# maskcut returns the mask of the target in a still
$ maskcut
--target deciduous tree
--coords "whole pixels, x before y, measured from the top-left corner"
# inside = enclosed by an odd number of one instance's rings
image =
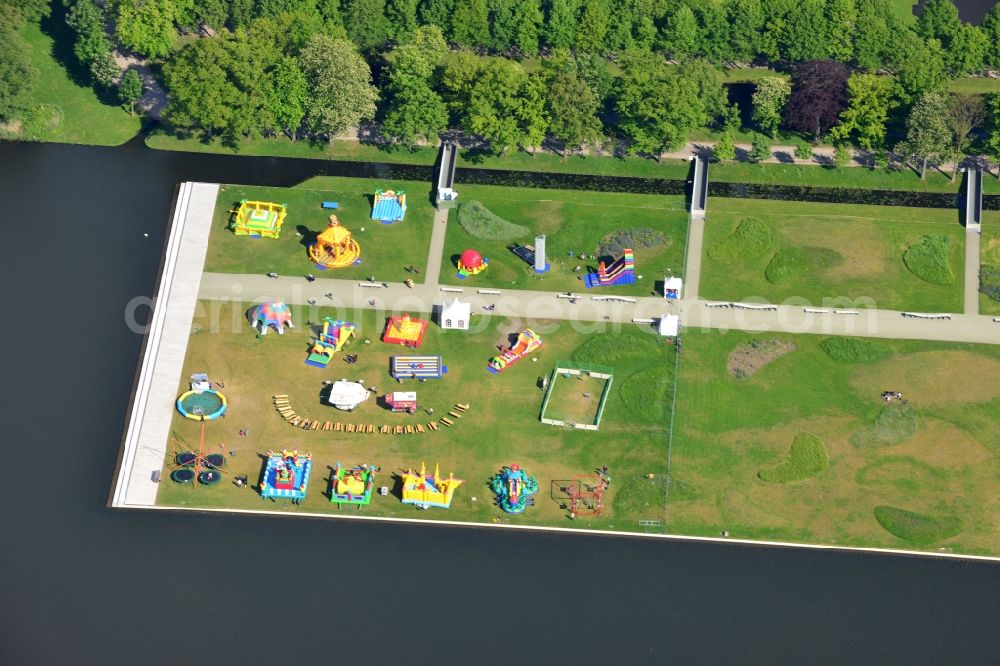
[[[987,112],[987,134],[985,144],[986,154],[998,165],[997,178],[1000,179],[1000,95],[995,93],[987,96],[986,100]]]
[[[459,44],[465,46],[487,46],[490,40],[489,19],[489,9],[486,0],[456,0],[451,23],[452,27],[452,39]]]
[[[543,85],[539,78],[529,76],[519,64],[505,59],[498,58],[489,61],[481,68],[479,74],[470,91],[468,108],[465,115],[468,129],[489,141],[494,151],[502,154],[512,147],[533,147],[541,144],[547,123],[544,112]]]
[[[765,160],[771,158],[771,149],[770,140],[765,136],[761,134],[755,134],[752,140],[751,149],[748,155],[748,159],[752,162],[757,163]]]
[[[342,9],[342,16],[348,37],[356,43],[362,50],[367,51],[381,47],[390,36],[390,28],[386,15],[386,0],[343,0]]]
[[[695,53],[698,47],[699,31],[698,21],[690,7],[686,4],[681,4],[672,14],[668,15],[662,39],[662,48],[675,59],[685,59]]]
[[[984,33],[987,39],[988,48],[985,58],[985,64],[990,68],[995,70],[1000,68],[1000,3],[996,3],[989,11],[986,15],[981,25],[981,29]]]
[[[847,83],[849,103],[846,109],[841,113],[839,124],[831,130],[831,138],[837,141],[844,141],[853,138],[861,149],[868,151],[874,151],[884,146],[886,127],[890,112],[894,106],[894,96],[895,86],[890,78],[868,73],[857,73],[850,76]]]
[[[121,68],[110,51],[97,55],[90,63],[89,70],[94,81],[105,88],[111,88],[120,76],[122,72]]]
[[[894,48],[890,53],[890,64],[899,85],[900,97],[904,103],[911,103],[925,92],[941,89],[947,80],[945,73],[945,55],[938,40],[933,38],[925,40],[911,31],[905,31],[899,35]]]
[[[648,52],[627,52],[621,59],[623,74],[619,81],[616,109],[620,119],[619,127],[630,143],[629,150],[647,153],[657,157],[665,150],[675,150],[685,143],[689,133],[697,124],[703,112],[699,107],[697,86],[693,81],[679,76],[668,69],[659,57]]]
[[[831,60],[819,60],[804,63],[796,68],[792,77],[791,93],[785,109],[785,120],[788,127],[793,130],[811,134],[817,139],[823,136],[837,121],[847,102],[847,80],[850,74],[844,64]]]
[[[584,3],[582,12],[578,23],[575,42],[578,49],[586,52],[603,53],[607,51],[605,41],[610,25],[609,9],[605,0],[588,0]]]
[[[331,141],[339,134],[356,127],[362,120],[374,117],[379,94],[371,82],[371,69],[351,42],[322,35],[314,35],[300,54],[299,61],[308,83],[309,93],[305,117],[306,126],[313,132],[325,136]]]
[[[33,86],[33,81],[37,73],[28,57],[29,48],[21,36],[19,30],[25,18],[18,10],[10,6],[0,5],[0,119],[11,120],[24,105]]]
[[[439,94],[430,87],[426,80],[413,80],[404,86],[395,88],[390,91],[392,95],[390,106],[382,125],[383,132],[391,141],[414,148],[421,141],[437,142],[438,135],[448,127],[448,112]]]
[[[147,57],[158,58],[169,55],[176,34],[174,23],[176,15],[173,0],[122,0],[118,5],[116,35],[119,41],[125,46]]]
[[[134,69],[130,69],[123,75],[119,89],[119,98],[121,102],[129,111],[130,115],[135,113],[135,104],[143,93],[143,85],[141,79],[138,74]]]
[[[914,161],[920,164],[920,178],[924,180],[928,163],[936,161],[943,157],[952,154],[953,138],[949,117],[948,102],[943,93],[932,91],[923,94],[912,107],[906,122],[906,138],[896,146],[896,152],[912,163]]]
[[[440,28],[444,34],[449,34],[451,30],[451,17],[454,10],[455,0],[422,0],[418,5],[418,16],[421,24],[427,25],[429,24],[434,25]]]
[[[794,62],[801,62],[825,59],[830,55],[828,36],[830,32],[825,11],[825,3],[821,0],[802,0],[795,11],[790,14],[784,36],[784,47],[783,52],[788,60]]]
[[[552,0],[548,4],[544,33],[544,39],[552,48],[569,48],[574,45],[577,29],[577,13],[580,7],[580,0]]]
[[[753,120],[761,129],[772,137],[776,136],[777,131],[781,122],[783,112],[791,92],[791,85],[788,80],[783,77],[764,77],[757,81],[756,87],[752,96],[753,112]]]
[[[546,80],[545,108],[549,121],[548,130],[552,137],[562,145],[564,159],[570,151],[579,149],[582,145],[596,141],[600,134],[601,124],[596,115],[598,108],[598,100],[585,81],[579,78],[574,72],[567,69],[556,73]]]
[[[727,161],[735,159],[735,146],[732,134],[727,131],[722,134],[719,140],[715,145],[713,149],[713,154],[716,160],[721,161]]]

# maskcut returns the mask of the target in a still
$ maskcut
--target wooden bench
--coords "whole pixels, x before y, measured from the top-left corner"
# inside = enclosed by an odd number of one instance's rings
[[[454,411],[450,411],[449,414],[452,418],[459,419],[461,418],[461,414]]]
[[[455,407],[463,412],[468,410],[470,407],[468,404],[456,403]]]
[[[300,416],[295,416],[288,422],[293,426],[297,426],[300,421],[302,420]]]
[[[407,425],[406,424],[405,429],[406,434],[414,434],[414,429],[412,425]]]
[[[276,400],[281,399],[287,399],[289,396],[286,394],[276,394],[272,397]]]
[[[346,431],[346,432],[351,433],[355,432],[355,424],[351,423],[352,424],[347,424]]]
[[[416,428],[416,432],[421,434],[424,433],[424,428],[422,425],[418,424],[414,427]]]
[[[334,425],[334,431],[337,432],[342,432],[344,429],[343,423],[337,422]]]
[[[448,418],[442,417],[440,420],[440,422],[449,427],[453,426],[453,421],[449,420]]]
[[[393,430],[393,434],[400,435],[398,434],[403,434],[403,427],[399,425],[396,425]]]
[[[389,426],[387,425],[382,425],[379,429],[379,433],[382,434],[388,434],[389,432]]]
[[[375,426],[369,423],[366,427],[366,433],[369,434],[373,434],[375,431]]]

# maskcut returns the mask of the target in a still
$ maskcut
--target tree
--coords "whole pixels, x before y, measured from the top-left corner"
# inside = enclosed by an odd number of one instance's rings
[[[549,132],[563,147],[563,158],[572,150],[576,150],[584,144],[594,142],[600,136],[601,124],[596,115],[599,104],[598,100],[587,84],[572,71],[561,71],[546,81],[545,110],[549,120]]]
[[[726,112],[727,104],[727,96],[721,71],[710,62],[703,59],[693,59],[682,62],[677,68],[676,73],[681,77],[693,82],[697,90],[698,108],[701,114],[696,124],[701,125],[714,124],[716,120]]]
[[[797,10],[790,14],[784,36],[784,45],[783,52],[788,60],[792,62],[801,62],[825,59],[830,55],[827,39],[830,32],[825,11],[825,4],[823,0],[803,0],[799,4]]]
[[[674,12],[667,17],[666,26],[661,41],[663,49],[675,59],[687,58],[696,52],[699,39],[699,26],[693,11],[687,4],[681,4]]]
[[[954,140],[954,148],[957,153],[963,152],[966,148],[967,140],[972,131],[983,125],[987,118],[987,112],[986,103],[982,95],[966,93],[956,93],[949,96],[948,110],[951,128]]]
[[[299,56],[300,65],[306,77],[309,93],[304,121],[311,132],[326,136],[330,142],[339,134],[356,127],[362,120],[374,117],[379,93],[371,83],[371,70],[354,45],[346,40],[333,38],[325,35],[314,35]]]
[[[418,5],[418,15],[420,23],[424,25],[434,25],[441,29],[442,33],[449,34],[451,31],[451,17],[454,10],[455,0],[422,0]]]
[[[479,76],[482,65],[481,61],[473,54],[466,51],[459,51],[444,65],[437,86],[455,124],[465,124],[465,114],[468,110],[472,88]]]
[[[916,33],[926,39],[935,38],[946,44],[956,35],[961,26],[957,8],[950,0],[925,0],[921,14],[916,21]]]
[[[791,92],[785,110],[786,125],[793,130],[811,134],[818,140],[835,124],[847,101],[847,82],[849,75],[846,65],[832,60],[819,60],[804,63],[797,67],[792,76]]]
[[[731,29],[733,21],[738,20],[735,16],[731,22],[726,5],[720,2],[702,2],[697,5],[696,15],[700,26],[699,34],[701,50],[705,57],[717,63],[723,62],[732,59],[733,55],[731,40]]]
[[[987,96],[986,102],[987,106],[987,135],[985,143],[986,154],[994,160],[998,165],[997,179],[1000,179],[1000,94],[995,93]]]
[[[593,53],[579,53],[576,57],[576,66],[579,77],[585,81],[597,99],[600,107],[602,107],[611,94],[614,87],[615,80],[609,71],[605,59],[598,55]]]
[[[202,130],[207,137],[226,130],[233,121],[233,115],[241,111],[244,96],[229,76],[234,48],[234,37],[222,36],[216,39],[198,40],[184,47],[164,65],[163,71],[166,88],[170,91],[165,116],[173,126]],[[231,130],[230,135],[235,136],[236,132]]]
[[[541,25],[543,20],[543,16],[539,4],[539,0],[512,0],[512,25],[514,29],[514,36],[509,45],[517,48],[522,54],[531,55],[537,52]]]
[[[735,159],[735,146],[732,134],[727,131],[722,134],[719,140],[715,145],[713,149],[713,153],[716,160],[721,161],[727,161]]]
[[[89,70],[94,81],[105,88],[111,88],[117,80],[122,72],[121,68],[110,51],[99,55],[90,62]]]
[[[577,49],[587,52],[602,53],[607,51],[605,39],[610,27],[610,16],[608,7],[605,0],[589,0],[583,4],[583,10],[579,20],[575,42]]]
[[[963,24],[951,42],[950,47],[946,52],[946,58],[951,71],[954,76],[961,76],[982,71],[990,46],[987,34],[975,26]]]
[[[703,112],[699,107],[696,83],[671,72],[659,57],[648,52],[634,51],[625,54],[620,61],[623,72],[620,79],[616,105],[621,132],[629,139],[629,150],[647,153],[657,158],[665,150],[675,150],[685,143],[690,132],[697,124]]]
[[[357,44],[359,48],[365,51],[373,50],[384,44],[389,37],[390,27],[386,17],[386,0],[344,0],[342,7],[342,14],[348,37]]]
[[[21,110],[33,87],[33,82],[37,76],[37,72],[33,67],[28,56],[30,50],[19,31],[24,19],[22,14],[17,9],[0,4],[0,119],[10,120]]]
[[[888,5],[880,0],[856,0],[857,16],[853,37],[854,61],[859,68],[868,71],[875,71],[883,67],[889,59],[887,49],[892,48],[892,36],[905,30],[896,18],[887,11]]]
[[[831,130],[831,137],[836,141],[845,141],[853,136],[860,148],[867,151],[874,151],[884,146],[887,120],[890,112],[895,105],[894,96],[895,86],[890,78],[868,73],[857,73],[850,76],[847,83],[849,103],[846,109],[841,113],[839,124]]]
[[[552,48],[569,48],[574,45],[577,28],[577,20],[576,16],[580,6],[580,0],[551,0],[548,7],[543,38]]]
[[[119,88],[119,98],[121,102],[129,111],[130,115],[134,115],[135,108],[135,104],[143,93],[143,84],[137,72],[133,69],[128,69],[122,78]]]
[[[825,9],[827,36],[827,49],[831,58],[842,62],[850,62],[854,56],[853,39],[857,25],[858,11],[855,0],[827,0]]]
[[[755,134],[752,140],[751,149],[747,157],[751,162],[756,163],[763,161],[771,157],[771,147],[769,139],[765,136],[761,134]]]
[[[287,56],[281,56],[268,68],[263,103],[263,110],[268,120],[268,128],[284,132],[290,139],[295,140],[305,114],[308,97],[308,83],[305,75],[294,58]]]
[[[467,128],[490,142],[494,152],[504,153],[511,147],[531,147],[539,145],[543,141],[546,122],[544,111],[543,84],[539,78],[529,77],[522,67],[513,61],[497,58],[489,61],[483,65],[470,91],[468,107],[464,116]]]
[[[834,166],[838,168],[842,168],[848,165],[852,158],[851,151],[849,145],[843,142],[836,143],[833,158]]]
[[[68,26],[73,29],[76,36],[73,47],[74,56],[81,65],[88,68],[91,62],[101,55],[111,50],[111,45],[104,32],[104,16],[102,10],[91,0],[78,0],[69,8],[65,19]]]
[[[995,70],[1000,68],[1000,3],[996,3],[989,11],[984,18],[980,26],[987,39],[988,48],[985,58],[985,64],[990,68]]]
[[[730,16],[739,17],[738,20],[733,21],[730,32],[732,53],[736,59],[745,62],[750,62],[754,60],[760,51],[761,41],[766,21],[763,6],[760,0],[732,0],[728,3]]]
[[[456,0],[451,23],[452,27],[452,39],[459,44],[465,46],[486,46],[490,41],[489,18],[489,10],[486,0]]]
[[[176,32],[174,28],[175,8],[172,0],[122,0],[118,6],[116,36],[123,45],[145,56],[153,58],[164,57],[170,53]]]
[[[740,130],[742,126],[742,119],[739,105],[732,103],[726,106],[723,117],[722,124],[723,130],[732,134]]]
[[[389,33],[394,39],[399,40],[405,39],[417,29],[417,0],[386,0],[386,11]]]
[[[412,80],[404,87],[393,90],[390,106],[382,125],[383,132],[392,141],[414,148],[420,140],[435,142],[439,134],[448,127],[448,112],[440,96],[429,85],[426,80]]]
[[[760,128],[772,137],[775,137],[782,118],[782,114],[791,92],[791,86],[788,80],[782,77],[765,77],[758,80],[752,97],[753,111],[753,120]]]
[[[890,63],[899,85],[899,95],[904,103],[911,103],[925,92],[938,90],[942,88],[947,80],[945,73],[945,55],[939,41],[935,39],[925,40],[911,31],[906,31],[901,34],[891,54]]]
[[[913,159],[920,162],[920,178],[924,180],[928,163],[950,154],[953,145],[949,117],[948,102],[941,92],[930,91],[923,94],[913,106],[906,121],[906,138],[896,146],[896,152],[912,163]]]

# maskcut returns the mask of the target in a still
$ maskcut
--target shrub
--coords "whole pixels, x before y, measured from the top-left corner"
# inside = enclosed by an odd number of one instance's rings
[[[779,283],[787,280],[805,275],[816,270],[840,263],[843,259],[841,255],[833,250],[826,248],[804,247],[788,247],[780,250],[773,256],[765,271],[765,278],[772,283]]]
[[[827,337],[820,344],[820,349],[833,359],[837,361],[851,363],[864,363],[878,361],[891,355],[894,351],[889,344],[882,342],[853,337]]]
[[[875,518],[884,529],[901,539],[917,544],[926,545],[954,536],[961,532],[963,527],[961,519],[956,516],[930,516],[890,506],[883,505],[875,507],[874,512]]]
[[[810,143],[801,142],[796,144],[794,153],[795,159],[810,159],[813,155],[813,147]]]
[[[767,159],[771,157],[771,146],[770,141],[764,136],[759,134],[754,136],[751,146],[751,150],[748,155],[748,159],[752,162],[756,163]]]
[[[990,265],[982,265],[980,269],[979,278],[979,291],[992,300],[1000,302],[1000,268]]]
[[[719,140],[713,148],[713,154],[716,160],[721,161],[727,161],[735,159],[736,154],[734,141],[731,133],[727,131],[723,133]]]
[[[523,236],[529,232],[528,228],[510,222],[496,215],[487,209],[481,202],[475,201],[461,202],[458,208],[458,223],[467,234],[479,239],[505,241],[514,239]]]
[[[909,247],[904,254],[904,263],[911,273],[928,283],[938,285],[949,285],[954,283],[955,277],[949,259],[949,241],[947,237],[939,234],[923,236],[918,243]]]
[[[773,244],[773,232],[770,226],[756,218],[748,218],[743,220],[735,230],[729,236],[715,244],[709,249],[708,253],[711,258],[724,264],[731,264],[739,260],[751,259],[765,253]]]
[[[886,405],[879,414],[872,425],[860,431],[854,433],[850,438],[851,444],[860,449],[884,447],[900,443],[912,437],[917,429],[917,421],[916,410],[906,403],[894,402]]]
[[[769,483],[785,483],[801,480],[815,476],[824,470],[828,463],[828,457],[824,444],[819,438],[807,433],[800,433],[794,438],[787,457],[778,463],[770,467],[762,469],[758,472],[758,477],[762,480]]]
[[[597,256],[603,256],[618,257],[622,255],[625,249],[632,249],[665,245],[669,246],[671,240],[661,232],[650,228],[635,228],[615,232],[604,238],[596,250]]]

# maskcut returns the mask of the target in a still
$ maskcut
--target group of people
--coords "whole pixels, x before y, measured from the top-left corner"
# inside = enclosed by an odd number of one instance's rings
[[[903,399],[902,393],[898,391],[883,391],[881,395],[882,400],[887,402],[891,402],[893,400],[899,400],[905,402]]]

